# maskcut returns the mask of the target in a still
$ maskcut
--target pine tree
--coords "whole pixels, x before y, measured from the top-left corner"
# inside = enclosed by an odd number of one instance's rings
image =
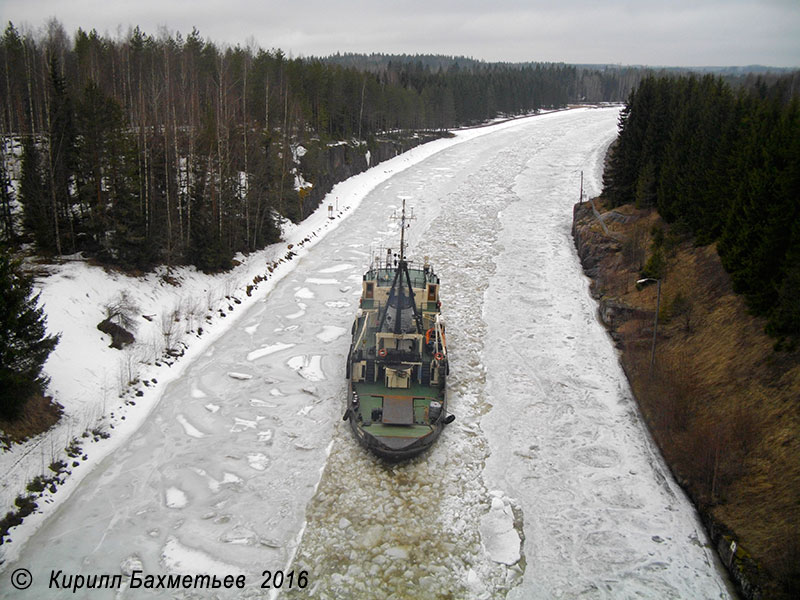
[[[19,263],[3,248],[0,252],[0,391],[0,415],[10,419],[18,416],[27,400],[33,395],[42,393],[49,381],[42,373],[43,365],[58,342],[60,336],[47,334],[45,317],[42,308],[38,306],[39,294],[33,296],[32,281],[21,272]]]

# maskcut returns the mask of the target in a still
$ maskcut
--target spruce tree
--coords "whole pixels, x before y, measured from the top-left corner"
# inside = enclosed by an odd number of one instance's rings
[[[50,59],[50,84],[52,93],[49,105],[49,121],[48,157],[49,175],[47,181],[54,218],[55,250],[60,255],[63,251],[72,252],[76,250],[76,244],[72,210],[72,195],[70,189],[75,170],[76,154],[76,135],[72,102],[68,92],[66,79],[61,73],[59,62],[54,56]]]
[[[0,144],[0,221],[2,221],[2,229],[0,235],[0,240],[4,243],[12,243],[16,242],[16,234],[14,224],[14,212],[12,207],[14,198],[6,167],[6,159],[4,151],[5,144]]]
[[[800,338],[800,303],[798,299],[800,295],[800,222],[795,221],[793,225],[792,239],[784,263],[784,271],[776,305],[771,313],[767,327],[767,332],[780,339],[776,347],[796,348]],[[788,337],[788,341],[784,339]]]
[[[108,216],[111,229],[108,236],[108,249],[115,263],[123,267],[144,270],[151,269],[158,259],[157,248],[153,241],[147,234],[147,225],[138,194],[141,184],[137,167],[137,149],[134,136],[125,133],[120,126],[114,130],[110,143],[109,177],[111,184],[111,205]]]
[[[45,317],[42,308],[38,306],[39,295],[34,295],[31,279],[23,274],[18,261],[14,260],[4,247],[0,252],[0,391],[0,415],[7,418],[13,418],[19,415],[26,401],[33,395],[42,394],[49,380],[42,373],[43,365],[58,342],[60,336],[47,334]]]
[[[23,140],[22,173],[20,185],[20,199],[23,206],[23,224],[26,231],[32,235],[40,253],[56,253],[55,235],[53,227],[54,222],[52,208],[52,204],[47,196],[46,190],[43,179],[42,161],[37,143],[33,136],[26,136]]]

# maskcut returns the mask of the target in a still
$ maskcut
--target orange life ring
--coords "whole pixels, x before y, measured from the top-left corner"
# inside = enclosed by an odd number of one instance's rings
[[[441,352],[436,352],[434,355],[434,359],[440,362],[445,358]]]
[[[383,358],[387,356],[387,351],[385,348],[382,348],[378,351],[378,355]]]
[[[425,342],[426,344],[430,343],[431,339],[434,335],[434,331],[435,332],[434,328],[431,328],[426,331],[425,338]],[[442,331],[441,340],[443,344],[446,343],[445,340],[444,330],[442,328]]]

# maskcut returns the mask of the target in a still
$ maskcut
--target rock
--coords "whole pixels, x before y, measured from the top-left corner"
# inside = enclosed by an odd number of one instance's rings
[[[112,337],[112,342],[109,346],[116,349],[120,349],[135,342],[135,338],[133,334],[116,323],[109,317],[98,324],[97,329],[106,334]]]

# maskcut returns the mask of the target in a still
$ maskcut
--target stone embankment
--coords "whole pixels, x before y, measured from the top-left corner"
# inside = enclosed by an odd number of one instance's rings
[[[400,132],[388,134],[362,141],[355,140],[326,144],[319,141],[304,144],[306,152],[299,158],[300,170],[304,178],[314,184],[303,198],[303,214],[308,215],[316,209],[324,198],[336,184],[364,171],[373,166],[398,155],[414,147],[450,134],[444,131],[421,131],[417,132]]]

